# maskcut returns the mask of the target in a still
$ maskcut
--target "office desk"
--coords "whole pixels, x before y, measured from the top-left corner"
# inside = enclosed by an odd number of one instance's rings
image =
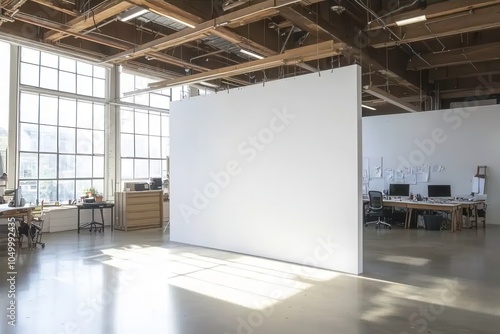
[[[32,213],[33,207],[29,206],[21,207],[9,207],[8,204],[0,204],[0,218],[26,218],[25,222],[26,221],[28,225],[28,245],[30,249],[32,246],[31,231]]]
[[[81,204],[77,205],[78,213],[78,233],[80,233],[80,228],[85,228],[89,226],[92,231],[92,225],[101,225],[104,234],[104,218],[103,209],[111,209],[111,230],[113,231],[114,228],[113,225],[114,210],[113,209],[115,205],[112,203],[101,203],[95,202],[97,203],[91,203],[87,205]],[[92,210],[92,221],[80,227],[80,210],[88,210]],[[94,214],[95,209],[100,209],[102,223],[95,221]],[[97,226],[94,227],[97,228]]]
[[[482,205],[486,205],[484,201],[454,201],[451,203],[455,203],[459,205],[460,205],[460,210],[465,209],[467,210],[467,217],[470,217],[470,213],[471,209],[474,211],[475,225],[476,230],[478,226],[478,206]],[[486,217],[483,221],[483,228],[487,227],[486,226],[485,221],[486,223]],[[461,230],[461,225],[460,228]]]

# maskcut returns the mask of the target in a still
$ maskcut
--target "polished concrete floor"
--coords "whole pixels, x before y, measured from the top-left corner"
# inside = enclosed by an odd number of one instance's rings
[[[16,327],[8,326],[9,287],[5,236],[0,244],[1,279],[1,316],[0,333],[66,334],[70,333],[115,334],[141,333],[224,334],[236,333],[253,334],[314,334],[337,333],[341,334],[376,333],[404,334],[421,333],[443,334],[498,334],[500,330],[500,226],[488,226],[487,230],[465,230],[457,233],[395,229],[389,230],[365,229],[365,272],[361,277],[298,266],[282,262],[172,243],[168,241],[168,235],[159,230],[150,230],[96,234],[69,232],[45,234],[46,249],[18,249],[16,260]]]

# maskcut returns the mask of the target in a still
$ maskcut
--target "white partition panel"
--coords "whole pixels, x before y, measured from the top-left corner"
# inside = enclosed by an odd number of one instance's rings
[[[186,243],[265,257],[357,274],[362,272],[361,185],[361,144],[360,71],[357,65],[334,70],[291,78],[176,102],[171,105],[171,184],[171,240]]]
[[[383,157],[384,168],[401,169],[407,166],[418,166],[425,165],[436,166],[431,170],[429,183],[410,184],[410,192],[427,196],[427,185],[432,184],[451,185],[452,196],[465,196],[470,195],[472,188],[472,179],[475,174],[478,165],[487,165],[487,172],[486,189],[488,205],[486,223],[491,224],[500,224],[500,189],[498,185],[500,181],[499,173],[500,167],[500,132],[498,128],[500,121],[500,105],[474,107],[475,101],[467,101],[470,107],[464,108],[406,114],[389,115],[363,118],[363,151],[365,157]],[[383,178],[370,180],[370,189],[378,190],[387,189],[391,182]],[[444,167],[440,171],[439,166]]]

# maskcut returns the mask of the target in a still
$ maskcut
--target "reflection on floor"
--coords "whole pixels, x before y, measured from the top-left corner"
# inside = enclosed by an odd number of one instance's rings
[[[45,234],[46,249],[18,249],[16,261],[16,327],[8,326],[8,287],[7,249],[4,235],[0,243],[1,274],[1,308],[5,314],[0,324],[0,333],[37,333],[45,334],[82,333],[125,334],[130,333],[205,334],[336,333],[382,333],[409,334],[413,333],[496,334],[500,325],[500,227],[492,226],[485,230],[465,230],[453,234],[448,232],[365,229],[365,274],[355,276],[238,254],[172,243],[161,230],[151,230],[97,234],[69,232]]]

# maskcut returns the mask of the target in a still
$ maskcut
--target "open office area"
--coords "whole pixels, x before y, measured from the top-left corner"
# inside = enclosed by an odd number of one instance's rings
[[[57,2],[53,1],[0,1],[0,282],[1,333],[149,333],[193,334],[348,333],[359,334],[472,333],[497,334],[500,323],[499,291],[500,267],[500,153],[500,107],[495,82],[498,70],[498,1],[409,1],[247,0],[201,1],[102,0]]]

